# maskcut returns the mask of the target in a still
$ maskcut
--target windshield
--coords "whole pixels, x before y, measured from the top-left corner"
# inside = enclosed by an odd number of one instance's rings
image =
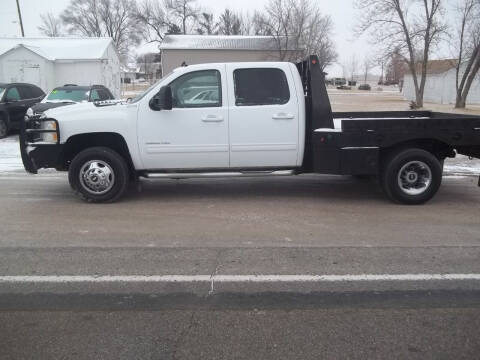
[[[89,91],[84,89],[83,90],[79,89],[54,89],[47,97],[46,101],[68,101],[77,102],[88,101],[89,97]]]
[[[4,87],[0,87],[0,101],[3,97],[3,96],[5,89]]]

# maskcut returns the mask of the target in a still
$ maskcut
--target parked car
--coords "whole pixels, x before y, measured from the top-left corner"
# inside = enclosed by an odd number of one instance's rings
[[[370,91],[371,90],[371,86],[368,84],[362,84],[357,88],[360,90]]]
[[[68,171],[71,188],[83,199],[92,202],[111,202],[120,198],[127,190],[129,181],[142,177],[153,179],[166,179],[295,175],[307,173],[378,176],[386,195],[396,202],[407,204],[420,204],[429,200],[437,193],[442,181],[443,161],[458,154],[480,158],[480,116],[441,113],[426,111],[332,112],[322,69],[315,55],[296,65],[284,62],[204,64],[179,68],[130,102],[87,103],[48,110],[43,115],[27,120],[21,130],[20,146],[23,163],[27,171],[35,174],[40,167]],[[199,100],[188,105],[192,89],[200,86],[218,89],[217,102]]]
[[[83,86],[79,86],[72,84],[67,84],[63,86],[55,88],[39,103],[28,109],[26,115],[29,117],[35,115],[40,115],[48,109],[84,102],[91,102],[98,101],[113,100],[114,97],[108,88],[102,85]]]
[[[42,100],[45,96],[43,90],[36,86],[31,84],[19,83],[9,83],[11,84],[0,83],[0,138],[5,137],[11,129],[18,129],[21,121],[23,119],[28,108]]]

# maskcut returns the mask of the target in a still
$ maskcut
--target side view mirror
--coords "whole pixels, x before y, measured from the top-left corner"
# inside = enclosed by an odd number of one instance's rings
[[[167,110],[172,110],[173,105],[173,101],[172,90],[170,86],[165,86],[160,89],[160,90],[150,101],[149,105],[151,109],[156,111]]]

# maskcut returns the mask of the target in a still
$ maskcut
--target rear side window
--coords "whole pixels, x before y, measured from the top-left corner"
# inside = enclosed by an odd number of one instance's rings
[[[29,88],[32,93],[34,98],[36,98],[41,97],[45,95],[43,91],[40,88],[33,86]]]
[[[287,78],[284,72],[280,69],[268,68],[253,68],[251,69],[238,69],[234,71],[235,94],[236,106],[274,105],[286,104],[290,99],[290,95]]]
[[[32,87],[24,86],[19,86],[18,89],[20,93],[22,99],[32,99],[36,97],[33,93],[33,90],[30,88]]]

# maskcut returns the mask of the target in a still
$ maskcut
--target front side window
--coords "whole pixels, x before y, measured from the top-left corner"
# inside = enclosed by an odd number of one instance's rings
[[[287,78],[284,72],[280,69],[268,68],[252,68],[250,69],[238,69],[234,71],[235,96],[236,106],[274,105],[280,105],[288,103],[290,95]]]
[[[18,89],[15,87],[10,87],[7,92],[6,99],[10,101],[14,100],[15,101],[19,101],[20,99],[20,95]]]
[[[210,107],[220,107],[222,103],[221,90],[221,77],[219,71],[215,70],[208,70],[204,71],[198,71],[182,75],[171,83],[170,86],[172,90],[173,106],[175,108],[187,108]]]
[[[114,98],[109,94],[109,92],[107,90],[101,89],[98,91],[101,101],[110,100]]]
[[[88,101],[89,97],[89,91],[84,89],[83,90],[77,89],[55,89],[47,96],[47,101],[66,101],[77,102]]]
[[[96,89],[92,89],[94,90],[91,90],[90,101],[98,101],[102,100],[99,93]]]

